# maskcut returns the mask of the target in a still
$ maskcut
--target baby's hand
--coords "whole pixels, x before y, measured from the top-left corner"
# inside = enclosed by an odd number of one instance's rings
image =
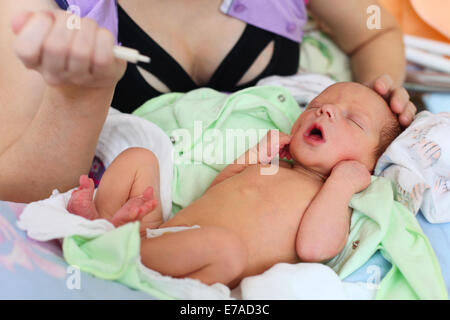
[[[36,70],[41,73],[48,86],[62,86],[92,88],[113,88],[125,71],[126,62],[115,58],[113,54],[113,47],[115,43],[113,35],[106,29],[100,28],[94,20],[87,18],[80,19],[80,28],[69,28],[68,21],[70,13],[60,10],[54,11],[24,12],[17,15],[12,22],[12,28],[17,37],[15,41],[15,53],[27,68]]]
[[[357,161],[351,160],[346,160],[338,163],[333,169],[330,176],[342,182],[345,186],[350,187],[353,193],[357,193],[365,189],[370,185],[371,179],[371,175],[369,171],[366,166],[361,163]]]
[[[280,153],[280,157],[290,157],[289,153],[285,147],[289,145],[292,137],[289,135],[284,133],[277,130],[269,130],[265,137],[260,141],[259,146],[259,163],[266,164],[270,163],[275,156]]]

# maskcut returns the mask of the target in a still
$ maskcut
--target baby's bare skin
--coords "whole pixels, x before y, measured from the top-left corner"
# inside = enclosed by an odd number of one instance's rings
[[[270,133],[258,144],[220,172],[202,196],[179,212],[171,219],[163,223],[160,206],[151,209],[141,222],[141,260],[144,265],[165,275],[197,279],[207,284],[220,282],[233,288],[245,277],[262,273],[276,263],[320,262],[333,258],[343,249],[347,240],[350,224],[351,212],[349,205],[352,195],[366,188],[370,183],[370,173],[376,162],[375,151],[379,143],[384,120],[394,116],[382,98],[367,88],[357,84],[341,83],[329,87],[310,104],[293,125],[290,135],[279,133],[279,139],[272,139]],[[104,174],[94,202],[98,216],[108,219],[119,215],[122,222],[135,221],[132,198],[140,197],[149,186],[155,190],[155,200],[159,201],[159,172],[157,159],[149,150],[134,148],[125,151],[117,157]],[[147,238],[144,232],[148,229],[196,225],[201,228],[165,233],[157,237]],[[281,158],[293,159],[292,163],[280,161],[278,170],[269,175],[261,174],[278,153]],[[93,202],[91,193],[79,192],[73,195],[77,203]],[[83,211],[73,207],[71,212],[84,216]],[[89,194],[88,199],[80,199],[84,194]],[[255,165],[249,159],[256,159]]]
[[[200,198],[181,211],[172,219],[161,225],[161,228],[181,225],[218,226],[232,231],[241,238],[247,248],[248,264],[238,280],[247,276],[261,273],[278,262],[294,263],[299,261],[295,246],[295,241],[301,219],[308,206],[323,184],[322,179],[295,168],[285,162],[280,162],[280,167],[276,175],[261,175],[260,170],[261,165],[252,165],[238,174],[212,187]]]

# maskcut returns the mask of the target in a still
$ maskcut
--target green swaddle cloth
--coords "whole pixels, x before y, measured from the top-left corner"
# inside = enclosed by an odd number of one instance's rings
[[[228,130],[240,130],[245,140],[250,141],[249,131],[276,129],[288,133],[292,125],[302,111],[291,95],[281,87],[253,87],[228,95],[209,89],[199,89],[186,94],[170,93],[151,100],[135,111],[137,115],[155,123],[164,130],[174,143],[174,174],[172,188],[174,214],[202,195],[214,178],[228,164],[205,161],[204,155],[231,152],[237,157],[253,145],[238,144],[235,150],[222,142]],[[327,263],[342,279],[361,267],[379,249],[393,267],[379,284],[376,299],[447,299],[447,292],[437,259],[431,246],[416,220],[407,209],[394,200],[393,190],[390,182],[383,178],[373,177],[370,187],[353,197],[350,205],[353,209],[349,238],[345,247],[340,254]],[[75,236],[65,238],[63,248],[67,262],[99,277],[118,281],[132,288],[142,290],[161,298],[168,298],[163,288],[146,275],[140,263],[138,223],[133,223],[106,233],[94,239],[85,239]],[[209,134],[212,130],[217,134]]]

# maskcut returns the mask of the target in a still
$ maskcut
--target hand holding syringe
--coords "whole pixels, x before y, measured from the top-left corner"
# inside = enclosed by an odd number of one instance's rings
[[[57,10],[55,11],[23,12],[14,17],[12,24],[13,31],[17,36],[14,43],[14,52],[27,68],[39,71],[49,86],[64,85],[89,88],[113,88],[124,73],[126,66],[125,60],[134,63],[151,61],[148,57],[142,55],[136,50],[115,45],[115,39],[109,30],[99,27],[94,20],[87,18],[80,18],[80,28],[67,28],[67,15],[65,11]]]

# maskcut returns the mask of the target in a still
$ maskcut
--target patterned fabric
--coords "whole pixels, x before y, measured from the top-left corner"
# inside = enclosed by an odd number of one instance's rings
[[[98,186],[103,175],[105,171],[105,167],[101,159],[96,156],[95,156],[88,176],[94,180],[95,187],[99,187]]]
[[[153,297],[145,293],[132,290],[116,282],[99,279],[83,272],[78,272],[76,268],[67,264],[64,260],[59,241],[40,242],[30,239],[24,231],[19,229],[16,224],[18,219],[26,205],[0,201],[0,300],[13,299],[154,299]]]
[[[426,110],[417,115],[414,121],[388,148],[378,162],[374,174],[384,176],[393,181],[397,190],[397,200],[405,205],[409,210],[415,214],[421,209],[426,219],[432,223],[450,222],[450,169],[450,143],[448,138],[450,134],[450,113],[432,114]]]
[[[65,268],[51,260],[46,258],[53,254],[62,252],[57,242],[39,243],[34,241],[30,241],[27,237],[14,226],[15,219],[17,219],[25,206],[25,204],[8,203],[9,209],[9,215],[4,214],[0,215],[0,250],[0,266],[12,272],[15,272],[21,269],[25,269],[32,270],[36,268],[41,270],[50,276],[57,278],[63,278],[65,275]],[[1,207],[3,213],[7,208]],[[6,247],[6,243],[9,243],[8,250]]]

